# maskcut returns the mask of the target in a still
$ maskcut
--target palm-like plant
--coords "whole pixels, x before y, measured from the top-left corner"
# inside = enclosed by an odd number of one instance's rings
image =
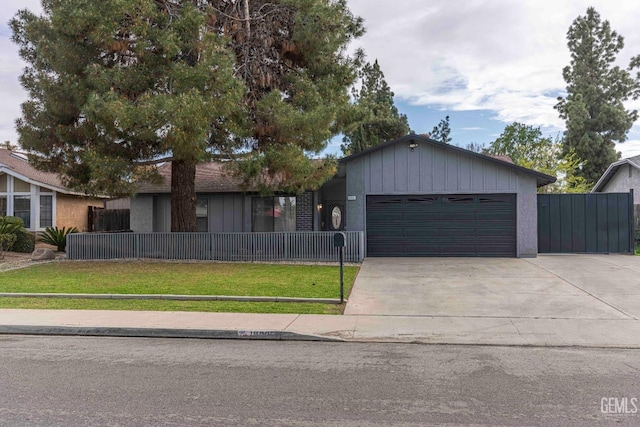
[[[78,229],[74,227],[58,229],[57,227],[47,227],[44,232],[40,236],[40,241],[47,244],[53,245],[57,247],[57,251],[64,252],[66,248],[66,239],[67,235],[73,233],[77,233]]]
[[[13,221],[9,218],[5,217],[0,217],[0,259],[4,259],[4,252],[9,251],[17,239],[16,234],[22,227],[21,224]]]

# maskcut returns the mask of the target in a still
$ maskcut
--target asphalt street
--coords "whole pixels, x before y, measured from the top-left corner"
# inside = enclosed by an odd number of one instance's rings
[[[640,426],[640,350],[459,346],[363,343],[334,343],[123,338],[0,336],[0,425],[40,426],[145,425],[281,425],[300,426],[323,425],[478,425],[509,425],[582,426],[595,425]]]

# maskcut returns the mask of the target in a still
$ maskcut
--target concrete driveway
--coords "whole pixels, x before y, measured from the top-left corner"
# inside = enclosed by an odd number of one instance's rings
[[[348,301],[345,315],[462,317],[471,318],[633,320],[640,319],[640,257],[625,255],[542,255],[534,259],[478,258],[367,258],[363,263]]]

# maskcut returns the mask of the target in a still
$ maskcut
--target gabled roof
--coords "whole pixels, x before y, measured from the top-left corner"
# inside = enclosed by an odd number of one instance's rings
[[[25,155],[0,147],[0,173],[6,173],[24,181],[62,193],[78,195],[80,194],[69,189],[63,185],[59,175],[38,170],[29,164]]]
[[[600,178],[591,191],[592,193],[601,192],[606,185],[623,165],[628,165],[636,169],[640,170],[640,156],[636,156],[626,159],[622,159],[611,164]]]
[[[459,147],[437,141],[422,135],[411,134],[395,140],[389,141],[361,152],[350,155],[340,160],[341,162],[346,163],[376,151],[398,144],[404,144],[408,145],[411,141],[420,144],[428,144],[482,159],[488,162],[496,164],[536,178],[537,186],[540,187],[550,184],[556,181],[555,177],[526,168],[514,164],[506,159],[502,159],[478,153]]]
[[[242,182],[225,169],[225,164],[221,162],[213,162],[203,163],[196,165],[196,170],[195,189],[197,193],[214,193],[241,192],[248,191],[242,186]],[[159,184],[144,182],[140,184],[137,193],[171,193],[171,161],[160,165],[158,169],[162,182]]]

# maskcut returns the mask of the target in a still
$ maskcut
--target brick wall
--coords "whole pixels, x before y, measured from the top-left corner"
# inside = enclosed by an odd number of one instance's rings
[[[75,227],[80,231],[88,231],[88,206],[104,207],[103,199],[84,198],[76,196],[66,195],[58,193],[56,196],[56,222],[55,226],[59,228],[66,227]]]
[[[301,195],[297,196],[296,205],[296,231],[313,231],[313,192],[306,192]]]

